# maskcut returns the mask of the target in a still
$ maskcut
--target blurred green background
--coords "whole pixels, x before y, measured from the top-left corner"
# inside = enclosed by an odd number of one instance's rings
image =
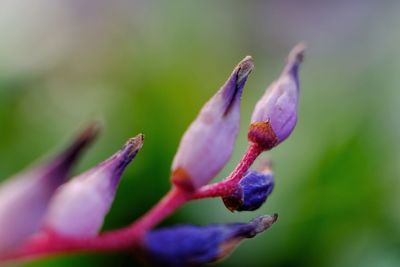
[[[253,55],[256,67],[249,79],[242,98],[242,128],[232,160],[216,179],[224,178],[238,161],[246,148],[246,132],[253,107],[271,81],[277,77],[292,46],[303,39],[309,47],[301,73],[302,92],[298,125],[291,138],[269,153],[273,161],[276,183],[274,193],[260,210],[252,213],[229,213],[218,199],[190,203],[163,224],[186,223],[202,224],[246,221],[261,214],[279,212],[280,219],[270,230],[254,239],[246,241],[225,261],[215,266],[257,266],[400,267],[400,146],[398,141],[400,134],[400,60],[399,45],[400,3],[385,1],[180,1],[78,0],[66,1],[40,0],[26,1],[2,0],[0,7],[0,179],[5,179],[43,155],[48,155],[64,146],[85,123],[95,118],[104,120],[104,131],[79,164],[76,173],[86,169],[112,154],[130,137],[142,131],[146,136],[145,146],[123,177],[114,205],[106,220],[105,229],[118,228],[131,222],[152,206],[169,189],[169,171],[172,159],[182,134],[205,102],[223,83],[237,62],[246,55]],[[24,266],[139,266],[129,254],[92,254],[56,257],[28,263]]]

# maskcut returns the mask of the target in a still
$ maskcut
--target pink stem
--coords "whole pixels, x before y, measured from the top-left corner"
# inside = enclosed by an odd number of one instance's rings
[[[102,249],[103,244],[107,244],[105,248],[107,250],[112,249],[116,249],[118,250],[131,247],[141,241],[146,232],[151,229],[161,221],[173,213],[177,209],[186,203],[191,197],[191,193],[182,190],[177,187],[173,187],[163,199],[155,206],[138,220],[134,223],[127,227],[119,230],[112,231],[105,233],[97,238],[97,242],[91,247],[94,249]]]
[[[17,251],[7,255],[0,255],[0,262],[10,260],[35,258],[47,255],[61,253],[68,253],[84,251],[108,251],[123,250],[133,248],[141,243],[146,232],[172,213],[190,199],[190,194],[174,187],[149,211],[139,219],[128,227],[121,229],[107,232],[95,237],[76,239],[60,236],[54,233],[48,232],[43,232],[30,239],[22,248]]]
[[[199,189],[193,194],[191,198],[192,200],[197,199],[220,197],[229,196],[237,187],[237,183],[236,183],[231,180],[227,180],[227,179],[222,181],[208,185],[204,186]]]
[[[223,181],[202,187],[196,193],[190,193],[174,187],[149,211],[131,225],[122,229],[106,232],[98,236],[89,238],[75,239],[60,236],[54,233],[48,232],[44,232],[37,235],[31,239],[20,249],[12,254],[4,255],[0,255],[0,261],[33,258],[52,254],[77,252],[84,251],[102,251],[125,250],[130,249],[141,244],[146,233],[161,221],[170,215],[177,209],[192,199],[196,199],[212,197],[219,197],[229,195],[234,190],[237,183],[247,171],[258,156],[263,152],[262,148],[255,144],[250,144],[246,153],[231,174]]]
[[[231,195],[237,187],[237,184],[244,175],[248,170],[255,160],[264,150],[259,146],[257,144],[251,143],[248,148],[245,154],[239,163],[236,167],[226,179],[220,182],[204,186],[197,190],[193,196],[192,194],[192,199],[200,199],[214,197],[222,197]]]
[[[264,150],[263,148],[258,145],[254,143],[250,143],[248,148],[245,154],[239,163],[231,173],[231,174],[225,179],[233,182],[238,182],[248,170],[257,158]]]

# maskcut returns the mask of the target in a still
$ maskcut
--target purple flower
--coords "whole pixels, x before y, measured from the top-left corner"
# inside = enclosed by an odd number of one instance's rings
[[[174,184],[191,191],[199,187],[208,183],[225,165],[230,158],[236,138],[238,133],[240,120],[240,99],[244,85],[250,72],[253,68],[253,61],[251,57],[247,56],[236,66],[231,75],[221,88],[204,106],[197,117],[185,133],[181,141],[172,165],[172,180]]]
[[[105,216],[108,212],[113,201],[120,178],[125,168],[132,160],[143,145],[143,134],[139,135],[131,139],[116,153],[111,157],[88,171],[81,174],[59,188],[52,199],[49,208],[48,212],[45,217],[44,228],[62,235],[72,237],[80,237],[93,236],[97,234],[101,227]]]
[[[251,170],[247,172],[244,176],[240,181],[236,190],[231,196],[223,198],[223,202],[228,209],[232,211],[253,211],[261,207],[266,200],[268,196],[272,193],[274,186],[274,178],[271,169],[267,168],[261,172]]]
[[[83,151],[94,139],[98,132],[98,124],[92,124],[83,132],[77,137],[73,143],[57,156],[46,162],[30,168],[0,185],[0,253],[6,251],[14,249],[18,246],[28,237],[37,231],[41,223],[50,199],[55,191],[66,179],[71,168]]]
[[[298,70],[303,58],[305,48],[305,44],[297,44],[289,54],[288,61],[281,74],[278,80],[274,81],[266,91],[264,95],[256,105],[252,117],[248,135],[249,140],[260,145],[262,147],[267,150],[272,148],[286,139],[291,133],[296,125],[299,94],[299,85]]]
[[[225,224],[215,224],[202,227],[190,225],[183,225],[151,231],[146,237],[144,242],[143,249],[149,261],[156,265],[165,266],[185,266],[200,265],[212,262],[222,258],[229,254],[243,239],[253,237],[267,229],[277,220],[277,214],[261,216],[247,223]]]

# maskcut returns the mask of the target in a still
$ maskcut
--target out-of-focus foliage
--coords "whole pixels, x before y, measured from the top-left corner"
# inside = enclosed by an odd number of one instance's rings
[[[105,131],[80,164],[77,171],[85,169],[110,155],[124,140],[142,131],[147,137],[142,152],[124,176],[113,207],[106,221],[106,230],[128,224],[151,206],[168,189],[170,165],[181,135],[204,103],[222,84],[234,65],[247,54],[253,55],[256,66],[243,93],[242,128],[232,161],[219,177],[224,177],[239,159],[246,147],[246,132],[253,106],[268,84],[278,75],[288,51],[297,41],[306,40],[309,48],[301,75],[302,92],[298,125],[293,135],[271,153],[276,181],[274,193],[258,214],[278,212],[280,219],[270,231],[243,245],[219,266],[261,266],[392,267],[400,265],[400,147],[398,139],[400,135],[400,55],[398,45],[400,41],[399,18],[400,4],[374,1],[169,1],[108,1],[104,0],[74,1],[37,0],[28,2],[5,0],[0,3],[0,164],[0,180],[12,175],[41,154],[61,147],[83,123],[95,117],[102,117],[105,123]],[[189,204],[164,223],[193,222],[200,224],[246,221],[256,215],[250,213],[230,214],[219,200],[207,200]],[[118,254],[110,255],[96,254],[55,257],[26,264],[26,266],[133,266],[138,264],[130,256]]]

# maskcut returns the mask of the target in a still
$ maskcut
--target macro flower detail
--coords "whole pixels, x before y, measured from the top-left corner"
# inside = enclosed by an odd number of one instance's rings
[[[277,214],[261,216],[252,220],[248,223],[222,224],[214,224],[206,226],[181,225],[152,231],[147,234],[143,247],[144,252],[151,263],[161,266],[194,266],[206,264],[221,259],[226,256],[244,239],[253,237],[269,228],[277,219]]]
[[[78,158],[89,144],[94,140],[98,133],[99,128],[97,124],[91,124],[80,134],[75,139],[69,146],[56,156],[38,165],[31,167],[23,172],[11,178],[0,185],[0,253],[14,248],[21,244],[25,239],[37,231],[41,223],[48,206],[48,202],[57,188],[66,180],[71,169]]]
[[[108,212],[113,200],[121,175],[126,167],[136,155],[143,145],[143,135],[141,134],[133,138],[129,139],[122,149],[106,160],[98,165],[74,178],[70,181],[59,188],[51,201],[48,212],[45,217],[44,223],[45,229],[66,236],[78,237],[93,236],[97,234],[101,227],[105,216]]]
[[[286,139],[292,133],[297,121],[297,113],[299,97],[299,79],[298,75],[299,67],[303,59],[305,49],[305,45],[301,43],[293,48],[288,57],[287,63],[282,72],[279,78],[270,85],[263,96],[256,105],[251,120],[251,124],[248,133],[248,139],[252,142],[260,145],[263,149],[268,150],[274,147]]]
[[[256,170],[250,170],[253,163],[265,151],[277,145],[289,136],[296,124],[299,92],[298,69],[303,56],[304,46],[298,45],[291,51],[287,64],[278,80],[272,84],[255,108],[248,135],[249,143],[246,151],[236,166],[226,178],[214,183],[208,184],[225,165],[231,156],[240,125],[240,102],[243,89],[249,74],[254,69],[252,57],[247,56],[236,66],[226,82],[205,105],[183,136],[172,164],[170,189],[151,209],[129,225],[100,233],[104,220],[112,205],[123,172],[143,146],[144,138],[142,134],[128,140],[120,150],[103,162],[66,182],[69,171],[82,150],[93,140],[99,130],[96,125],[89,126],[69,148],[49,162],[31,169],[0,187],[0,264],[16,261],[66,253],[85,252],[134,251],[154,264],[164,266],[183,266],[202,265],[224,258],[244,239],[251,238],[269,228],[277,219],[277,215],[267,215],[256,218],[247,223],[213,224],[205,226],[181,225],[158,229],[153,228],[188,202],[208,198],[221,198],[229,211],[253,211],[261,207],[274,189],[274,177],[268,161]]]
[[[207,183],[218,174],[218,173],[225,165],[231,156],[239,129],[240,119],[240,100],[243,89],[248,76],[254,67],[252,58],[248,55],[237,65],[228,79],[218,92],[209,100],[201,110],[199,114],[189,127],[182,138],[179,147],[172,164],[172,180],[174,184],[188,191],[192,191]]]
[[[230,195],[222,198],[225,205],[229,210],[234,211],[252,211],[257,209],[262,206],[272,192],[274,187],[274,178],[270,168],[266,167],[263,171],[255,171],[251,170],[247,172],[237,185],[237,189]]]

